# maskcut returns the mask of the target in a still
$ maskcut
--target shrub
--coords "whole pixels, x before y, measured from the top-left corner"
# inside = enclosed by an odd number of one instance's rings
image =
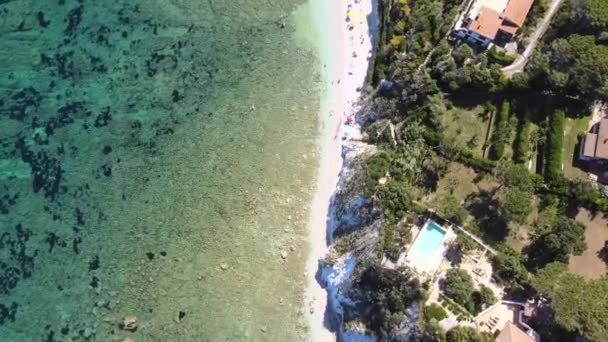
[[[422,292],[420,284],[416,277],[410,273],[405,273],[384,268],[377,264],[373,264],[365,270],[361,276],[359,283],[363,296],[363,304],[367,309],[363,318],[367,326],[378,335],[382,337],[385,336],[400,323],[408,306],[422,298]]]
[[[449,269],[446,273],[444,288],[445,295],[453,300],[457,303],[466,307],[467,303],[470,302],[474,287],[473,281],[471,277],[467,271],[460,269]]]
[[[390,259],[394,261],[398,259],[399,255],[399,249],[394,239],[394,224],[388,223],[383,226],[380,232],[380,242],[378,247],[378,251],[380,255],[384,254]]]
[[[498,51],[495,45],[493,45],[488,51],[487,53],[489,60],[493,62],[504,66],[509,65],[514,62],[516,56],[508,55],[503,51]]]
[[[524,163],[528,161],[528,156],[530,148],[530,138],[531,123],[525,117],[522,123],[519,127],[515,143],[515,147],[513,159],[515,163]]]
[[[556,110],[554,115],[550,116],[548,133],[546,145],[546,153],[544,173],[545,180],[549,185],[553,185],[560,181],[561,177],[562,154],[564,138],[565,114],[563,110]]]
[[[440,321],[446,318],[447,318],[447,314],[445,310],[440,306],[434,303],[432,304],[424,307],[423,312],[424,321],[429,322],[432,320]]]
[[[501,109],[496,117],[495,122],[495,127],[494,131],[492,135],[492,147],[491,152],[493,159],[498,160],[503,156],[505,149],[506,143],[508,142],[510,130],[509,125],[509,120],[510,104],[508,100],[504,100]]]

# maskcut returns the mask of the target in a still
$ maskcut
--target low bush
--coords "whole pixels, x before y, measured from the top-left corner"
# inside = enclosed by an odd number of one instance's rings
[[[488,50],[487,55],[489,59],[489,60],[495,63],[505,66],[509,65],[513,63],[516,57],[511,55],[507,55],[504,51],[500,51],[495,47],[497,46],[493,46]]]
[[[495,119],[495,127],[492,136],[492,143],[491,152],[492,158],[496,160],[500,159],[503,155],[505,151],[505,147],[509,139],[510,132],[509,121],[510,104],[508,100],[504,100],[502,104],[501,109],[498,113]]]
[[[564,140],[565,114],[563,110],[556,110],[549,120],[549,126],[546,144],[546,153],[544,173],[545,180],[550,186],[560,181],[561,176],[562,155]]]
[[[528,156],[530,148],[530,136],[531,124],[525,117],[522,123],[519,127],[516,139],[513,159],[515,163],[526,163],[528,160]]]
[[[447,314],[445,310],[440,306],[434,303],[432,304],[424,307],[423,312],[424,321],[429,322],[432,320],[440,321],[446,318],[447,318]]]

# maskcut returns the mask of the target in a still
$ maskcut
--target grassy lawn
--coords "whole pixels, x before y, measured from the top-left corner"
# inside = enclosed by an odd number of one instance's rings
[[[562,155],[563,171],[564,175],[569,178],[587,178],[586,173],[573,165],[573,163],[578,152],[576,151],[577,137],[579,133],[586,132],[588,123],[590,119],[589,117],[584,117],[575,119],[569,118],[566,119],[564,145],[564,150]]]
[[[482,118],[481,114],[485,111],[481,105],[477,105],[470,108],[466,108],[454,106],[451,110],[449,110],[444,118],[444,126],[446,127],[444,133],[447,141],[456,145],[466,147],[473,151],[478,156],[482,157],[482,147],[485,139],[488,126],[488,122],[489,118]]]

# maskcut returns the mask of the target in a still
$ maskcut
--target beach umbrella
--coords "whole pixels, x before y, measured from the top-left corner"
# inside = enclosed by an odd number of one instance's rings
[[[353,15],[352,9],[351,11],[350,8],[347,12],[347,15],[348,19],[352,19]]]

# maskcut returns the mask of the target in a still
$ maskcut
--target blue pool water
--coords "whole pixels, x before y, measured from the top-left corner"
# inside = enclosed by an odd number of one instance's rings
[[[432,255],[437,248],[441,243],[446,233],[444,229],[439,226],[438,224],[431,220],[429,220],[425,225],[419,235],[415,242],[414,248],[414,252],[418,255]]]

